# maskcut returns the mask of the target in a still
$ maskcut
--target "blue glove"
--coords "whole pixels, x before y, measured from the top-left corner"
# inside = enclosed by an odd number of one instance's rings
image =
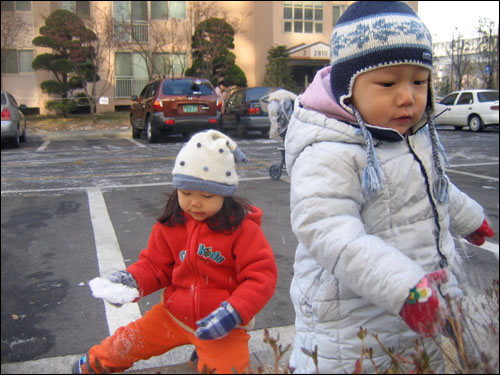
[[[136,281],[132,275],[132,274],[127,271],[123,270],[115,272],[114,273],[106,277],[108,280],[114,283],[120,283],[128,287],[138,289],[138,286]]]
[[[138,289],[138,286],[136,281],[132,274],[125,270],[121,270],[115,272],[110,275],[109,274],[106,278],[113,283],[117,283],[118,284],[120,283],[126,286],[131,288]],[[118,303],[107,302],[116,307],[120,307],[123,305]]]
[[[238,325],[242,323],[242,320],[238,312],[227,302],[222,302],[220,307],[215,310],[204,318],[196,322],[198,328],[195,333],[198,338],[204,340],[210,340],[222,338]]]

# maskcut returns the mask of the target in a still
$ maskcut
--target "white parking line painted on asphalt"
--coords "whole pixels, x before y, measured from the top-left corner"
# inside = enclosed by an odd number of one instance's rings
[[[89,191],[87,190],[96,188],[97,187],[69,187],[65,188],[60,188],[38,189],[16,190],[2,190],[0,195],[18,194],[41,193],[59,192],[72,191]],[[132,184],[112,185],[106,185],[100,186],[97,188],[104,190],[122,189],[129,188],[147,187],[158,186],[167,186],[172,185],[172,182],[161,182],[157,183]],[[254,177],[252,178],[240,178],[239,181],[248,181],[267,180],[271,178],[267,177]],[[282,180],[290,182],[288,178],[283,178],[282,176]]]
[[[47,140],[35,151],[39,152],[37,151],[44,151],[48,146],[51,142],[51,140]]]
[[[488,176],[470,173],[469,172],[459,171],[451,169],[446,169],[447,174],[448,173],[452,173],[464,175],[482,179],[498,182],[500,178]]]
[[[489,162],[475,163],[457,164],[450,165],[449,168],[465,167],[484,166],[497,165],[500,163],[497,161],[495,162]]]
[[[130,138],[125,138],[129,141],[135,145],[136,145],[140,147],[144,147],[143,148],[147,147],[146,145],[139,142],[134,139]]]
[[[90,188],[87,190],[90,215],[93,228],[98,263],[100,276],[104,277],[116,271],[126,269],[126,267],[112,223],[110,219],[101,189],[97,188]],[[119,308],[111,305],[103,301],[105,308],[108,327],[111,336],[116,330],[116,329],[138,319],[142,316],[139,308],[137,304],[133,303],[126,304]]]

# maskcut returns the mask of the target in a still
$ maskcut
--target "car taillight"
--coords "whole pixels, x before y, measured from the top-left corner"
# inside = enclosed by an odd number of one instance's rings
[[[209,119],[209,123],[212,124],[216,124],[217,123],[217,119]]]
[[[10,121],[11,116],[10,114],[10,110],[8,108],[4,108],[1,113],[1,120],[4,121]]]
[[[168,125],[173,125],[175,124],[175,120],[173,119],[167,119],[166,121],[165,119],[165,124]]]
[[[219,97],[217,97],[216,106],[217,110],[221,110],[222,104],[222,102]]]
[[[493,105],[495,106],[491,106],[490,109],[496,111],[500,110],[499,109],[499,105]]]
[[[153,104],[153,111],[163,111],[163,105],[161,101],[159,100],[155,100],[155,102]]]
[[[260,108],[256,107],[250,107],[252,108],[248,108],[248,114],[251,115],[256,115],[260,114]]]

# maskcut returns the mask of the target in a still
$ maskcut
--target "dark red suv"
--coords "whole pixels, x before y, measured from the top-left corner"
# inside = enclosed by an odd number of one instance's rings
[[[221,104],[212,85],[207,79],[188,77],[180,78],[161,78],[148,83],[141,92],[139,97],[134,95],[131,99],[137,102],[132,105],[130,111],[130,118],[133,138],[140,138],[142,131],[146,132],[148,141],[152,143],[156,142],[162,134],[171,133],[181,133],[186,136],[193,132],[208,128],[220,129],[220,110]]]

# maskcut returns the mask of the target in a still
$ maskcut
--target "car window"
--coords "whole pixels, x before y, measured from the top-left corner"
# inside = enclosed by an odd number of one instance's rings
[[[11,94],[6,94],[9,96],[9,100],[10,100],[12,106],[17,108],[18,106],[18,105],[15,99]]]
[[[497,91],[486,91],[484,92],[478,92],[477,96],[479,102],[487,102],[498,101],[499,99],[499,92]]]
[[[151,84],[151,95],[152,97],[156,96],[158,90],[159,82],[157,81]]]
[[[260,87],[258,88],[254,88],[247,90],[246,100],[249,102],[258,100],[269,92],[271,88],[269,87]]]
[[[2,92],[1,97],[1,105],[6,105],[7,103],[7,101],[5,93]]]
[[[199,92],[203,95],[211,95],[215,93],[208,82],[204,81],[198,84],[191,79],[181,79],[179,80],[165,80],[163,84],[162,91],[163,95],[191,95],[195,92]]]
[[[227,105],[237,106],[237,105],[241,104],[242,101],[245,93],[245,90],[243,89],[239,89],[233,93],[229,98]]]
[[[458,100],[457,105],[461,105],[472,104],[473,102],[473,100],[472,93],[462,93]]]
[[[244,99],[245,94],[245,90],[239,90],[235,95],[235,97],[234,104],[238,105],[241,104]]]
[[[145,98],[146,97],[146,93],[149,87],[149,85],[146,85],[141,92],[140,95],[141,98]]]
[[[155,95],[155,90],[156,82],[153,82],[146,86],[146,87],[143,98],[149,98]]]
[[[454,93],[447,96],[443,99],[441,100],[440,104],[447,105],[453,105],[457,96],[458,96],[458,93]]]

